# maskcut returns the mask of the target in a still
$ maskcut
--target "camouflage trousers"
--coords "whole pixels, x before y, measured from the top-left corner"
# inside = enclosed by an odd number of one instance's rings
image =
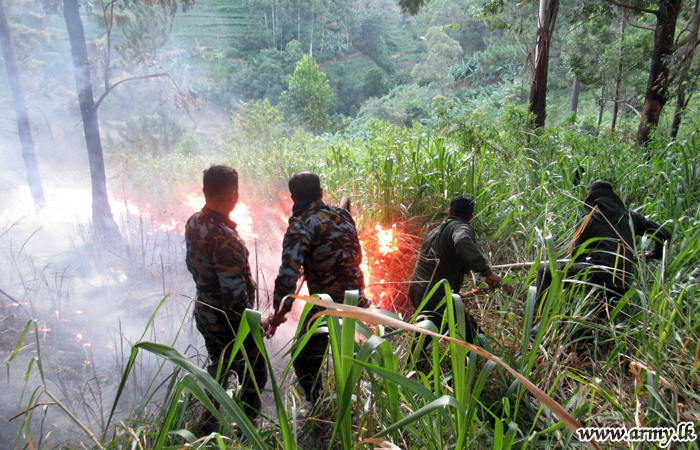
[[[307,400],[313,403],[318,400],[322,386],[323,377],[321,373],[321,369],[329,341],[328,333],[321,333],[317,332],[312,335],[295,360],[293,365],[296,376],[305,393]],[[306,331],[312,317],[317,313],[325,309],[314,305],[306,317],[303,324],[302,330]],[[361,307],[368,307],[371,302],[362,294],[358,302]],[[343,297],[332,296],[333,301],[337,303],[343,303]],[[301,341],[303,335],[296,338],[297,343]]]
[[[242,348],[234,358],[230,361],[230,351],[238,329],[244,309],[239,313],[226,314],[205,304],[197,302],[194,311],[194,316],[197,328],[204,338],[210,362],[206,369],[216,379],[219,363],[223,358],[222,371],[219,381],[222,386],[226,388],[232,373],[236,373],[241,390],[240,401],[247,416],[252,420],[256,419],[262,403],[258,391],[262,391],[266,384],[268,376],[266,363],[250,333],[245,339]],[[244,350],[250,362],[250,367],[247,366],[243,352]]]
[[[305,393],[307,400],[313,403],[319,398],[323,380],[321,370],[325,353],[329,342],[329,338],[327,333],[320,333],[316,332],[311,336],[306,344],[301,350],[294,362],[293,367],[297,378]],[[305,331],[309,325],[311,317],[325,308],[314,306],[305,318],[302,329]],[[304,335],[297,337],[296,342],[299,343]]]

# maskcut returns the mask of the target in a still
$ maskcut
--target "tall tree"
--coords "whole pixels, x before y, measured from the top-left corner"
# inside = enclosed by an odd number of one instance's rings
[[[5,14],[2,0],[0,0],[0,41],[10,84],[17,121],[19,135],[28,183],[33,200],[36,205],[43,205],[45,201],[42,184],[34,149],[34,144],[27,111],[17,62],[12,44],[8,20]]]
[[[533,114],[534,120],[534,127],[539,128],[544,127],[546,116],[546,102],[550,44],[555,25],[559,7],[559,0],[540,0],[535,50],[535,61],[533,77],[530,90],[528,111]]]
[[[572,113],[577,114],[580,92],[580,88],[581,84],[579,79],[576,76],[572,84],[570,99],[569,110],[570,115]]]
[[[292,119],[298,121],[314,133],[322,133],[331,130],[331,119],[330,112],[336,104],[336,97],[324,73],[319,69],[318,65],[309,55],[305,55],[302,60],[298,62],[294,74],[290,79],[288,90],[282,93],[281,98],[283,108]]]
[[[686,43],[682,47],[682,53],[680,59],[680,66],[677,77],[677,100],[670,135],[672,140],[676,138],[680,127],[682,116],[688,105],[692,96],[697,88],[697,67],[693,74],[692,68],[695,50],[700,43],[699,35],[700,27],[700,0],[696,0],[691,21],[689,33],[685,39]]]
[[[618,58],[617,73],[615,79],[615,85],[613,109],[611,123],[611,133],[614,133],[616,126],[617,119],[619,108],[620,97],[623,74],[623,59],[622,54],[625,37],[625,30],[629,14],[629,10],[624,10],[622,15],[620,37],[619,53]]]
[[[82,118],[91,176],[92,192],[92,213],[93,223],[97,231],[109,235],[117,234],[117,227],[112,214],[107,192],[106,175],[100,134],[98,114],[94,101],[86,41],[82,21],[80,16],[78,0],[63,0],[64,8],[64,16],[68,31],[75,74],[77,91]]]
[[[63,12],[69,36],[77,90],[88,154],[92,188],[92,208],[93,224],[97,232],[109,237],[113,237],[118,235],[117,227],[112,214],[107,191],[105,167],[100,134],[98,114],[98,107],[107,95],[119,85],[128,81],[160,77],[169,77],[168,73],[161,73],[127,78],[113,84],[110,83],[110,56],[111,46],[108,46],[107,65],[105,69],[105,91],[96,103],[94,100],[87,47],[84,30],[80,14],[78,0],[63,0]],[[111,38],[112,22],[114,18],[113,9],[116,0],[112,0],[104,6],[104,17],[108,30],[108,43]],[[177,12],[177,0],[161,0],[157,3],[163,7],[170,6],[172,15]],[[181,0],[184,13],[194,5],[194,0]],[[145,0],[148,6],[156,1]]]
[[[641,114],[641,120],[637,133],[637,143],[641,146],[646,146],[650,140],[651,130],[657,126],[662,110],[668,99],[668,90],[670,82],[668,60],[675,50],[675,37],[676,27],[682,4],[682,0],[659,0],[659,8],[655,10],[633,5],[620,3],[614,0],[606,1],[631,10],[656,15],[656,24],[654,32],[654,42],[648,79],[643,107]]]
[[[441,27],[431,27],[425,37],[426,42],[427,54],[425,63],[416,64],[413,69],[411,75],[424,83],[434,83],[440,90],[442,95],[445,95],[445,88],[454,82],[454,78],[450,73],[449,68],[455,65],[459,60],[462,55],[463,51],[458,41],[451,39]]]

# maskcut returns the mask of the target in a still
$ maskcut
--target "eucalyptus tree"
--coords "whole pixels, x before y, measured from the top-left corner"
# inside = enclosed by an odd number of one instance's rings
[[[610,3],[636,12],[655,16],[656,22],[654,29],[654,42],[651,57],[648,79],[646,87],[643,107],[640,116],[640,122],[637,133],[637,143],[641,146],[646,146],[651,138],[651,132],[658,124],[662,111],[668,100],[671,77],[668,61],[673,54],[677,45],[675,38],[677,23],[682,10],[683,0],[659,0],[652,2],[658,5],[655,9],[643,1],[637,0],[629,3],[619,2],[615,0],[604,0]]]
[[[110,92],[122,83],[136,79],[159,77],[168,74],[157,74],[123,79],[116,83],[110,83],[111,63],[111,56],[107,56],[106,71],[104,77],[105,86],[103,93],[96,103],[94,98],[86,40],[80,12],[79,0],[63,0],[63,14],[68,31],[75,74],[76,85],[87,149],[91,177],[92,193],[92,217],[95,230],[100,234],[113,238],[119,235],[112,213],[108,198],[105,166],[99,125],[98,110],[101,103]],[[114,8],[118,0],[112,0],[102,5],[103,14],[108,31],[108,55],[111,55],[110,38],[114,16]],[[177,0],[160,0],[155,4],[171,8],[171,13],[175,14],[178,8]],[[45,8],[57,10],[61,7],[52,0],[45,0]],[[181,0],[184,13],[194,5],[194,0]],[[148,4],[155,3],[148,0],[143,0]]]
[[[18,66],[11,38],[9,23],[6,17],[2,0],[0,0],[0,42],[10,85],[17,121],[18,131],[27,178],[31,194],[34,202],[37,206],[43,205],[45,201],[42,183],[34,149],[34,143],[28,115]]]
[[[675,60],[677,64],[674,73],[675,83],[677,87],[676,98],[676,105],[670,135],[672,139],[676,138],[679,130],[683,115],[693,95],[698,90],[698,79],[700,76],[700,68],[697,63],[694,64],[695,51],[700,43],[699,33],[700,27],[700,0],[696,0],[690,18],[689,24],[683,31],[684,36],[677,45],[678,49]]]
[[[560,0],[540,0],[538,14],[538,22],[535,47],[534,60],[534,70],[531,85],[528,106],[528,110],[533,116],[533,125],[537,128],[541,128],[545,126],[546,112],[546,103],[550,47],[559,9]]]

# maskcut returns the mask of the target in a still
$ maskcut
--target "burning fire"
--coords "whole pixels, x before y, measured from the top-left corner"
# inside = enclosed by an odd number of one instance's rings
[[[205,204],[205,199],[199,186],[191,185],[181,185],[177,187],[178,205],[175,212],[166,217],[162,217],[155,213],[150,205],[140,208],[130,199],[126,199],[123,203],[124,209],[128,214],[137,215],[144,218],[153,220],[157,224],[160,231],[172,231],[182,234],[184,230],[187,219],[194,213],[202,209]],[[243,202],[239,201],[229,218],[237,224],[237,231],[244,240],[252,240],[258,238],[254,228],[253,215],[247,205]],[[282,211],[281,205],[278,210]]]
[[[395,254],[398,250],[398,233],[395,225],[385,228],[378,222],[374,227],[363,230],[360,241],[363,253],[361,268],[364,275],[366,294],[374,299],[373,307],[385,307],[387,303],[391,303],[394,289],[388,286],[377,285],[377,283],[386,283]]]
[[[398,250],[396,234],[396,227],[395,223],[391,228],[385,230],[378,222],[374,229],[377,231],[377,238],[378,248],[380,253],[385,256]]]

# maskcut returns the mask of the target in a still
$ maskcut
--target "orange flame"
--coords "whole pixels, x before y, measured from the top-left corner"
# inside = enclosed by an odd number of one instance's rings
[[[385,230],[378,222],[374,229],[377,231],[377,240],[379,252],[383,255],[387,255],[388,253],[392,253],[398,250],[396,234],[396,227],[395,223],[391,228]]]
[[[52,331],[52,329],[50,328],[40,328],[39,327],[38,332],[44,332],[44,333]],[[30,329],[29,334],[33,334],[35,331]]]
[[[179,185],[177,189],[178,205],[175,211],[167,217],[157,214],[149,204],[142,207],[137,206],[132,199],[125,199],[124,203],[126,212],[130,214],[153,220],[156,222],[160,231],[172,231],[180,234],[184,233],[185,224],[188,218],[194,213],[202,209],[205,204],[205,199],[200,187],[196,185]],[[257,239],[257,235],[254,230],[254,225],[253,216],[250,210],[246,204],[239,201],[229,218],[237,224],[237,230],[240,236],[245,240]]]
[[[368,295],[375,296],[375,301],[374,306],[380,306],[388,294],[384,286],[371,286],[379,283],[383,283],[387,281],[385,278],[387,271],[387,257],[398,251],[398,233],[395,225],[387,228],[382,227],[379,222],[373,228],[367,229],[362,233],[363,237],[360,241],[363,254],[363,258],[361,266]]]
[[[275,219],[281,227],[286,228],[288,224],[288,215],[285,211],[284,207],[281,203],[277,202],[273,205],[274,217]]]

